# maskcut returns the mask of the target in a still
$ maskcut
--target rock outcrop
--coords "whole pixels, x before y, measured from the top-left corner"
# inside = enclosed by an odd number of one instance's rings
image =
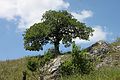
[[[103,41],[99,41],[97,42],[86,49],[90,54],[94,55],[98,55],[98,56],[108,53],[110,49],[110,46],[107,42]]]
[[[62,61],[63,60],[61,60],[64,55],[61,55],[57,57],[58,58],[53,59],[47,64],[45,64],[44,69],[45,74],[43,80],[58,80],[59,75],[60,77],[59,68],[60,64],[61,66]]]

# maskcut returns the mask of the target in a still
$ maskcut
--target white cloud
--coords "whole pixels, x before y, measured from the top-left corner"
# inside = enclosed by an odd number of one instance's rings
[[[75,40],[76,44],[85,43],[94,43],[100,40],[106,40],[108,32],[105,32],[101,26],[97,26],[93,28],[94,30],[93,35],[94,36],[90,37],[89,41],[83,40],[78,39],[80,38],[73,39],[74,42]]]
[[[40,22],[40,20],[42,16],[42,14],[47,10],[51,10],[49,9],[55,10],[60,9],[67,8],[69,7],[69,3],[68,3],[63,0],[0,0],[0,18],[2,18],[8,20],[16,19],[16,16],[19,16],[20,18],[18,26],[19,29],[24,29],[30,27],[30,25],[34,24],[36,22]]]
[[[16,5],[15,0],[10,1],[12,0],[0,0],[0,18],[4,18],[8,20],[9,20],[13,19],[16,14]]]
[[[43,13],[47,10],[53,9],[56,10],[60,9],[67,8],[69,7],[69,3],[64,1],[65,0],[0,0],[0,18],[2,18],[8,20],[16,20],[16,16],[19,16],[20,18],[19,22],[18,23],[18,27],[19,29],[23,29],[23,30],[29,27],[35,23],[36,22],[40,22],[40,20],[42,16]],[[79,38],[73,39],[77,42],[75,43],[86,43],[95,42],[99,40],[106,40],[107,34],[108,33],[104,31],[101,27],[102,26],[95,26],[97,27],[92,28],[96,31],[94,32],[92,37],[90,37],[90,41],[79,40]],[[74,16],[74,17],[80,21],[84,22],[87,18],[89,18],[93,16],[93,12],[90,10],[84,10],[79,13],[73,12],[70,13]]]
[[[47,10],[53,9],[54,10],[62,9],[64,8],[68,8],[70,4],[69,3],[64,1],[65,0],[0,0],[0,18],[2,18],[8,20],[14,20],[18,19],[16,18],[17,16],[20,17],[18,24],[18,28],[20,29],[24,29],[23,30],[30,27],[32,25],[37,22],[40,22],[41,17],[42,19],[42,14]],[[74,17],[80,21],[84,21],[88,18],[93,16],[93,12],[89,10],[85,10],[81,11],[78,15],[78,13],[72,12],[71,13]]]
[[[93,16],[93,12],[90,10],[84,10],[79,13],[72,12],[71,14],[77,19],[78,19],[78,20],[83,22],[84,21],[88,18],[92,17]]]

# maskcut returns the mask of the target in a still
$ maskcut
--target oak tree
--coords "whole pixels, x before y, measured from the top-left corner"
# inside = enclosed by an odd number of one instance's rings
[[[85,23],[80,22],[76,19],[75,19],[73,15],[72,15],[68,12],[65,10],[58,11],[50,10],[44,13],[42,17],[41,22],[37,23],[36,23],[30,27],[30,28],[25,31],[24,36],[24,46],[26,50],[34,51],[38,51],[43,49],[43,46],[47,44],[48,43],[52,44],[54,45],[55,53],[55,54],[59,54],[60,53],[59,48],[60,40],[64,45],[65,47],[69,47],[71,45],[72,41],[72,39],[77,38],[75,37],[79,37],[79,39],[88,40],[89,40],[89,37],[92,36],[93,29],[92,28],[85,25]]]

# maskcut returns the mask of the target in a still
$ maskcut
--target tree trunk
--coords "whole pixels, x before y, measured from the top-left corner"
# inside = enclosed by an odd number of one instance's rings
[[[60,54],[59,47],[59,41],[57,41],[54,43],[55,51],[55,55],[56,55]]]

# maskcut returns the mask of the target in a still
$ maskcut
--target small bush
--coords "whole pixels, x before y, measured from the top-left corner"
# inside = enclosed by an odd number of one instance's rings
[[[38,64],[38,59],[36,58],[32,58],[28,60],[27,67],[29,70],[33,72],[37,70],[38,66],[39,62]]]
[[[48,49],[48,51],[44,54],[44,58],[45,62],[51,61],[49,60],[55,57],[54,50],[55,49]]]
[[[85,74],[89,74],[93,69],[93,65],[91,64],[94,64],[90,61],[89,56],[81,54],[79,55],[79,59],[77,67],[79,69],[76,69],[80,72],[78,73]]]
[[[65,62],[61,64],[60,69],[60,73],[63,75],[71,75],[73,72],[73,65],[70,59],[69,61],[65,61]]]
[[[89,74],[93,69],[93,66],[91,65],[93,65],[91,61],[91,56],[90,58],[89,54],[86,54],[88,53],[84,50],[80,51],[80,49],[74,44],[76,43],[73,43],[72,48],[72,59],[63,63],[60,67],[62,68],[60,68],[62,75],[78,74],[83,74],[81,75],[85,74]]]
[[[79,47],[74,43],[76,42],[73,42],[72,51],[72,61],[75,68],[74,71],[81,74],[89,74],[92,69],[93,71],[92,66],[93,68],[92,63],[93,62],[91,62],[89,54],[86,54],[88,53],[84,50],[80,51]]]

